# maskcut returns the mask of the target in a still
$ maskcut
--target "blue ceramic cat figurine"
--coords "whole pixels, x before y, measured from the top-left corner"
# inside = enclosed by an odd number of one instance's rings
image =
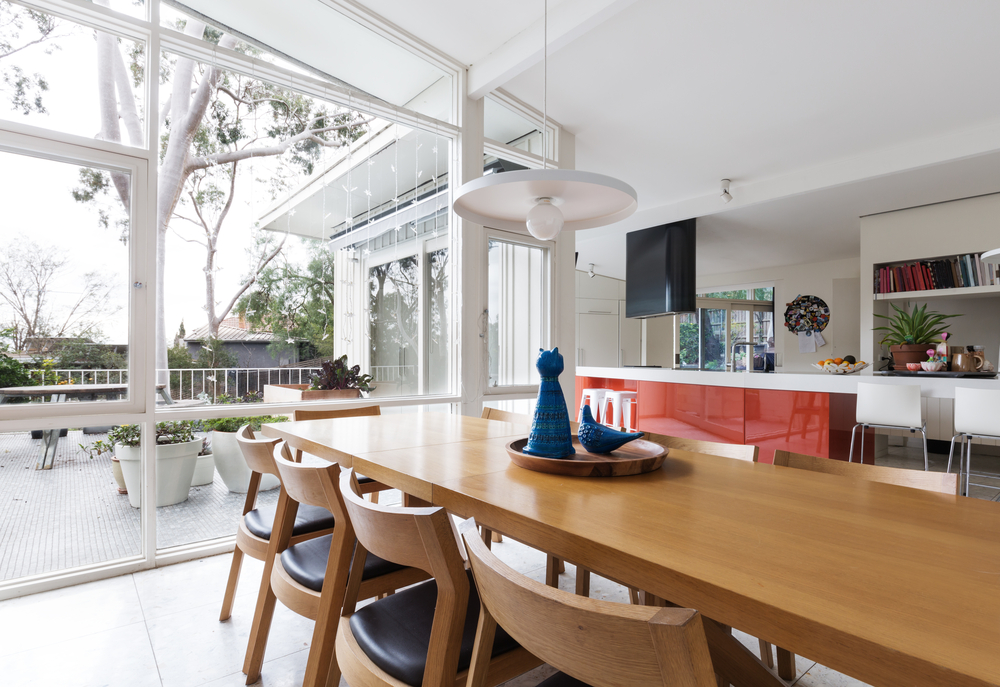
[[[578,432],[580,442],[589,453],[609,453],[629,442],[642,437],[644,433],[622,432],[598,423],[594,419],[589,405],[583,406],[582,419]]]
[[[541,378],[539,392],[528,442],[523,450],[525,454],[548,458],[562,458],[576,453],[572,443],[568,413],[558,377],[564,370],[563,358],[556,347],[550,351],[540,350],[536,366]]]

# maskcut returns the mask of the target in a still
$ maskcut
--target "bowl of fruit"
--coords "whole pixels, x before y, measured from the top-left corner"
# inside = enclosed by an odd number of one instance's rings
[[[858,361],[852,356],[846,356],[843,358],[830,358],[819,361],[812,366],[816,368],[831,374],[849,374],[857,372],[869,367],[869,364],[863,361]]]

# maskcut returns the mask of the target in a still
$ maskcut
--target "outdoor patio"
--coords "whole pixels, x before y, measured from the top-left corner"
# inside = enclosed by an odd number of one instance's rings
[[[81,447],[106,438],[105,434],[84,434],[80,429],[72,429],[60,440],[54,466],[51,470],[35,470],[42,440],[32,440],[27,432],[0,433],[0,581],[140,555],[140,512],[130,506],[127,494],[119,494],[113,477],[110,455],[92,458]],[[162,548],[233,535],[246,495],[229,492],[217,472],[213,484],[190,488],[188,500],[176,505],[159,508],[157,512],[157,547]],[[271,504],[277,501],[278,489],[261,493],[258,503]]]

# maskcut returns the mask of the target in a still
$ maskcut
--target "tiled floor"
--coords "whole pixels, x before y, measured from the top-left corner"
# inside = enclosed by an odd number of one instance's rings
[[[51,686],[96,687],[236,687],[246,684],[241,668],[263,563],[246,558],[232,618],[223,624],[217,621],[231,555],[212,557],[31,596],[0,602],[0,683],[7,687]],[[301,686],[313,623],[278,604],[259,685],[270,687]],[[514,568],[536,579],[544,579],[544,555],[507,538],[493,549]],[[798,687],[864,687],[861,683],[799,657]],[[592,577],[592,597],[627,603],[626,589],[596,576]],[[526,687],[536,684],[552,671],[543,667],[508,683],[509,687]],[[571,592],[574,587],[574,569],[569,564],[559,586]],[[756,653],[757,640],[737,632],[739,639]]]

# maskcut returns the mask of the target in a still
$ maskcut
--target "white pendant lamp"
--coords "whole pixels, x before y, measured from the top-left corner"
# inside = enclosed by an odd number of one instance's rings
[[[1000,248],[998,248],[982,253],[980,257],[981,261],[986,263],[993,264],[1000,264]]]
[[[637,209],[637,194],[631,186],[612,177],[588,172],[547,168],[547,4],[546,0],[544,27],[543,78],[543,168],[497,173],[478,178],[463,185],[455,193],[453,209],[461,217],[481,225],[517,232],[527,232],[539,240],[553,240],[563,230],[580,230],[607,225],[625,219]]]

